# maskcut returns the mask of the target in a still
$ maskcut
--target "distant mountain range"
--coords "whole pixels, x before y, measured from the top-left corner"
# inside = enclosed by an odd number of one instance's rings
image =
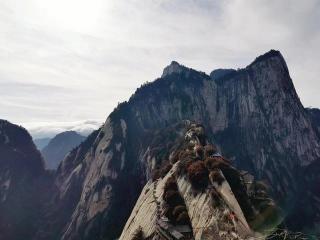
[[[5,158],[0,154],[0,184],[7,186],[9,180],[20,184],[9,184],[10,191],[6,191],[0,206],[0,235],[4,233],[1,239],[21,239],[19,233],[23,232],[30,239],[40,240],[113,239],[123,236],[128,236],[121,239],[132,239],[134,229],[124,228],[128,219],[135,225],[135,214],[139,211],[148,212],[148,204],[140,205],[141,201],[151,189],[147,186],[154,186],[158,190],[152,173],[172,161],[174,151],[178,149],[177,140],[185,135],[172,128],[187,120],[201,124],[205,130],[206,140],[217,145],[220,153],[236,168],[250,173],[258,180],[263,180],[270,188],[270,193],[282,210],[281,227],[316,235],[320,228],[319,174],[320,162],[319,109],[305,109],[301,103],[293,84],[285,60],[279,51],[271,50],[257,58],[244,69],[234,70],[230,69],[214,71],[209,75],[173,62],[165,68],[161,77],[138,88],[128,101],[121,104],[111,113],[101,128],[92,133],[66,156],[53,174],[49,171],[45,171],[43,162],[30,137],[26,131],[6,122],[0,133],[2,150],[11,153]],[[29,215],[32,211],[26,213],[31,227],[25,227],[10,216],[21,201],[32,209],[37,206],[36,216]],[[192,183],[176,177],[179,190],[184,183],[183,193],[188,194]],[[26,137],[18,138],[20,142],[10,141],[15,137],[7,134],[13,129]],[[194,222],[191,217],[189,224],[193,230],[204,228],[205,223]],[[46,190],[39,199],[30,196],[40,186]],[[235,196],[240,196],[240,188],[233,187],[232,191]],[[151,221],[142,231],[153,228],[155,223]],[[216,214],[215,208],[208,208],[207,214]],[[237,186],[240,178],[234,182],[230,181],[230,185]],[[160,179],[158,184],[165,184],[164,175]],[[175,171],[170,164],[166,171]],[[207,239],[208,234],[203,234],[201,239]],[[241,216],[227,209],[234,216]],[[27,162],[24,168],[18,167]],[[24,191],[26,186],[32,190]],[[190,147],[189,152],[196,150]],[[191,200],[185,204],[192,204]],[[201,168],[200,164],[195,170]]]
[[[34,139],[48,138],[52,138],[56,135],[62,132],[69,131],[74,131],[84,136],[88,136],[91,132],[97,129],[102,125],[103,121],[104,120],[80,120],[82,121],[78,121],[56,122],[28,122],[24,124],[22,124],[30,133]]]
[[[70,151],[77,146],[83,141],[87,138],[83,136],[74,131],[67,131],[65,132],[60,133],[50,140],[46,146],[41,150],[42,156],[43,156],[46,163],[46,167],[49,169],[55,169],[57,168],[59,164]]]
[[[47,146],[51,139],[52,138],[37,138],[39,139],[34,139],[33,141],[36,146],[38,149],[39,150],[41,151],[43,148]]]

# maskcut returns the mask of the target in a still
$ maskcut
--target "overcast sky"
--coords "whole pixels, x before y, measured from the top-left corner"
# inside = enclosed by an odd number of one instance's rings
[[[128,99],[137,87],[160,76],[164,67],[174,60],[188,66],[208,73],[215,68],[234,68],[245,67],[257,56],[273,48],[281,51],[285,58],[298,93],[305,106],[320,107],[320,60],[320,0],[314,0],[193,0],[4,0],[0,1],[0,117],[31,128],[52,125],[69,125],[73,122],[92,120],[102,122],[118,103]]]

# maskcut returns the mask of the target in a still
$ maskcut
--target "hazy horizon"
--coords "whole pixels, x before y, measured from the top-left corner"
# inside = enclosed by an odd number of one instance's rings
[[[99,119],[101,120],[82,120],[70,122],[53,122],[55,121],[47,122],[30,122],[21,124],[21,127],[22,126],[27,129],[30,134],[35,139],[47,138],[51,138],[58,134],[62,132],[69,131],[75,131],[84,136],[88,136],[91,132],[101,127],[105,120]]]

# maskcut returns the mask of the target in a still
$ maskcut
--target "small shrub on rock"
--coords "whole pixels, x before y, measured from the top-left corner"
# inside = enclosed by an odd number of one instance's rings
[[[167,190],[163,196],[164,201],[170,206],[175,206],[180,204],[184,202],[183,201],[178,191],[174,190],[168,190],[168,192]]]
[[[184,212],[180,213],[176,220],[176,223],[181,225],[185,225],[190,223],[190,219],[187,212],[186,211],[182,211]]]
[[[208,144],[210,145],[206,145],[204,148],[204,151],[205,157],[209,157],[216,153],[217,153],[217,147],[214,145]]]
[[[187,159],[185,159],[180,161],[178,166],[177,169],[177,174],[180,175],[186,174],[187,172],[188,167],[194,162],[193,159],[189,158]]]
[[[206,157],[205,164],[209,171],[217,168],[221,169],[225,169],[230,167],[230,165],[224,158],[220,157],[208,157],[207,159]]]
[[[177,162],[178,160],[179,162],[179,158],[180,152],[179,150],[177,151],[176,151],[172,154],[171,163],[173,164]]]
[[[220,195],[215,188],[212,188],[211,191],[211,195],[214,202],[215,207],[216,206],[220,206],[221,204],[221,199]]]
[[[160,169],[160,177],[163,177],[161,178],[165,177],[166,174],[171,170],[172,166],[172,164],[170,163],[165,163]]]
[[[220,170],[216,169],[215,169],[211,171],[209,175],[210,180],[213,184],[213,182],[219,183],[217,184],[220,185],[224,182],[225,179],[224,178],[221,174]]]
[[[165,217],[166,216],[170,221],[174,221],[175,219],[175,217],[173,215],[173,210],[174,208],[168,205],[164,208],[164,209],[163,213]]]
[[[170,177],[166,182],[164,188],[164,192],[166,192],[170,190],[174,190],[177,191],[177,186],[176,181],[174,177]]]
[[[254,187],[257,192],[258,190],[267,192],[268,191],[268,187],[267,184],[261,181],[257,181],[254,183]]]
[[[182,205],[180,205],[176,206],[173,210],[172,215],[173,213],[173,216],[177,218],[179,215],[180,214],[185,211],[186,211],[186,207]]]
[[[159,169],[155,169],[153,170],[151,175],[153,175],[151,177],[154,182],[156,180],[159,179],[161,174],[160,175],[160,170]]]
[[[144,235],[141,227],[140,227],[134,231],[133,235],[131,240],[142,240],[144,239]]]
[[[187,150],[189,151],[193,151],[195,144],[195,143],[190,141],[187,145]]]
[[[183,161],[184,160],[188,159],[192,159],[196,156],[195,155],[193,151],[185,150],[183,152],[182,150],[179,154],[179,160]]]
[[[208,171],[205,166],[205,164],[201,161],[197,161],[193,163],[188,167],[188,176],[191,183],[193,187],[194,187],[197,189],[202,189],[206,187],[208,183]]]
[[[194,150],[197,158],[201,160],[203,159],[204,155],[204,151],[202,146],[201,145],[197,145]]]
[[[211,157],[207,157],[209,158],[206,158],[204,162],[207,169],[210,171],[216,168],[216,162],[215,158]]]

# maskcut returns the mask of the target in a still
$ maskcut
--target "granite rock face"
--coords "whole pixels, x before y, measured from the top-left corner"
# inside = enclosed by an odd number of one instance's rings
[[[100,130],[91,135],[86,141],[68,155],[59,166],[55,182],[56,190],[53,202],[54,211],[49,214],[47,222],[58,221],[54,226],[44,224],[39,231],[37,239],[56,239],[57,235],[64,239],[113,239],[119,236],[144,185],[150,179],[151,171],[161,160],[162,149],[168,149],[167,142],[174,137],[169,133],[162,137],[164,129],[186,119],[203,124],[207,130],[208,137],[221,148],[223,154],[233,161],[236,167],[250,172],[259,179],[264,179],[272,188],[273,196],[283,204],[290,200],[299,189],[298,177],[301,169],[313,164],[320,156],[319,137],[309,114],[302,105],[296,93],[285,62],[281,54],[273,50],[258,58],[244,69],[230,71],[214,78],[202,72],[190,69],[175,62],[165,68],[162,77],[138,89],[128,102],[121,103],[110,115]],[[179,134],[176,130],[171,134]]]
[[[210,239],[214,236],[223,236],[215,239],[254,239],[255,236],[259,236],[259,234],[252,231],[248,225],[246,220],[234,196],[228,196],[228,200],[232,202],[229,207],[225,207],[224,209],[214,209],[212,206],[212,201],[210,193],[210,189],[201,193],[195,194],[190,183],[183,177],[178,180],[179,190],[187,206],[191,222],[191,226],[190,228],[194,236],[192,239],[201,240]],[[149,181],[143,189],[131,214],[126,224],[120,237],[120,240],[128,240],[132,239],[137,229],[141,228],[145,238],[156,239],[157,231],[157,224],[156,203],[152,193],[155,182]],[[222,225],[224,213],[232,211],[235,207],[238,210],[237,217],[240,223],[236,226],[237,230],[227,238],[223,238],[224,235],[228,235],[222,229],[216,226]],[[175,173],[177,165],[175,165],[171,171],[162,179],[158,181],[156,188],[156,194],[158,199],[162,199],[164,193],[163,191],[166,181]],[[230,194],[230,186],[225,182],[223,186],[219,187],[221,191]],[[165,203],[161,202],[162,206]]]

